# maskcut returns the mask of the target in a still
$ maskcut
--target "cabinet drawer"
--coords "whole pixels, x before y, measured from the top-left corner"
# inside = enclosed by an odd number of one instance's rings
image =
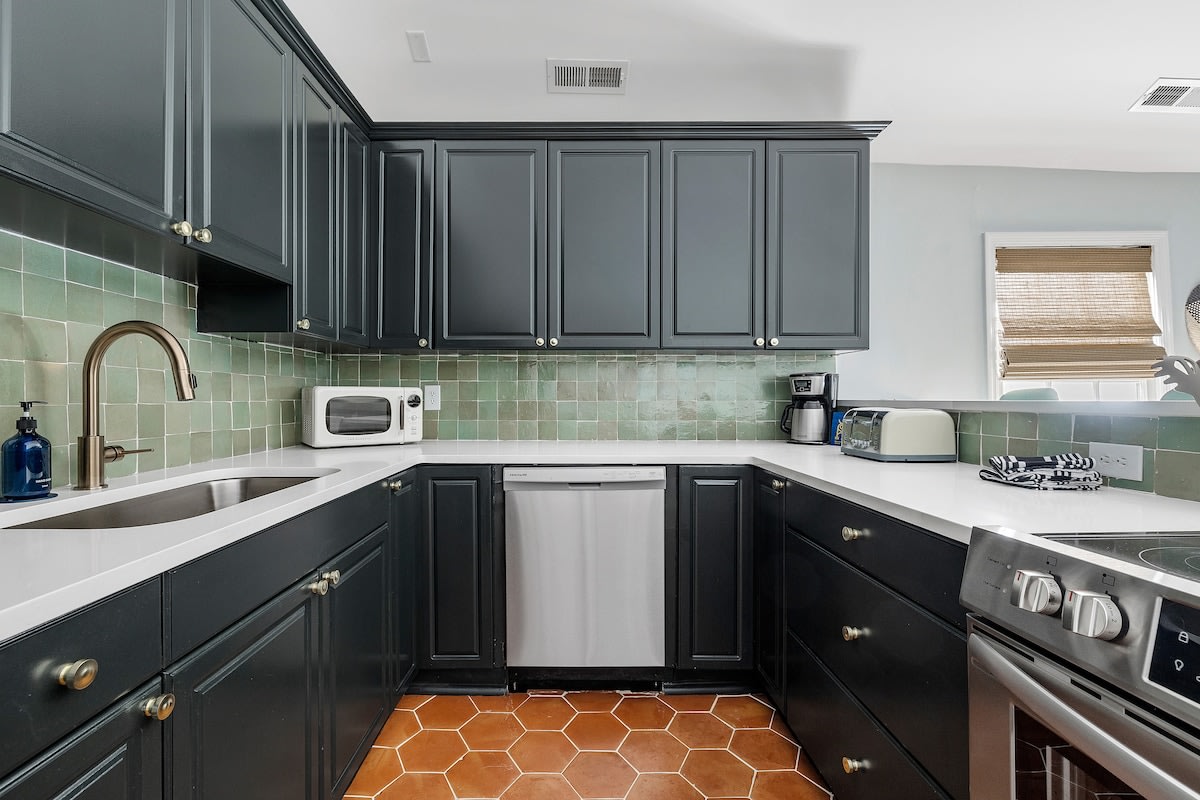
[[[165,614],[167,662],[172,663],[286,589],[315,568],[387,522],[388,492],[376,484],[345,496],[281,524],[168,572],[165,587]]]
[[[788,533],[785,560],[789,586],[787,616],[789,627],[932,775],[952,795],[965,798],[968,793],[967,760],[967,666],[965,638],[956,631],[900,597],[867,576],[795,534]],[[847,642],[843,635],[843,625],[861,630],[860,637]]]
[[[156,578],[29,632],[0,648],[0,721],[0,775],[9,774],[14,768],[93,717],[162,668],[161,582]],[[57,683],[59,667],[84,659],[94,659],[99,666],[93,683],[81,690],[73,690]]]
[[[945,796],[928,781],[920,771],[794,635],[788,635],[787,696],[786,718],[799,743],[808,753],[837,800],[880,800],[887,798],[910,800],[947,800]],[[843,770],[843,757],[866,763],[864,768],[850,775]]]
[[[962,630],[966,630],[965,610],[958,603],[959,590],[966,557],[966,547],[873,511],[793,482],[788,482],[786,502],[787,525],[862,569]],[[843,527],[862,533],[860,537],[848,541],[843,536]]]

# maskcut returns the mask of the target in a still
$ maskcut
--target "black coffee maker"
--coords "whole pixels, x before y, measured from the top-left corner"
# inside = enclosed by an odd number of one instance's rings
[[[834,373],[796,373],[789,376],[791,391],[791,404],[786,407],[780,420],[780,429],[790,435],[789,441],[793,443],[814,444],[827,443],[833,411],[836,405],[838,375]]]

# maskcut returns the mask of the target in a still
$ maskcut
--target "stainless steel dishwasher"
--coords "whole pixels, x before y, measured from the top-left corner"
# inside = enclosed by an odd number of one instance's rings
[[[652,667],[665,665],[664,581],[665,467],[505,467],[507,664],[519,667]]]

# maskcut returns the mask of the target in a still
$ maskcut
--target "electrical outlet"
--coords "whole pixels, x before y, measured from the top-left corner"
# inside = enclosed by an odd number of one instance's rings
[[[441,408],[441,385],[433,384],[423,386],[424,408],[430,411],[439,411]]]
[[[1096,468],[1100,474],[1116,478],[1141,481],[1143,477],[1143,447],[1139,446],[1094,442],[1089,442],[1089,455],[1094,459]]]

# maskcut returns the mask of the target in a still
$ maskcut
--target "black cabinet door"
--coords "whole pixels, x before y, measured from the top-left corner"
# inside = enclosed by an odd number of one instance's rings
[[[421,521],[421,509],[415,471],[408,471],[388,481],[393,485],[390,523],[392,576],[390,580],[392,621],[392,688],[395,695],[401,695],[411,681],[416,669],[418,587],[418,544]]]
[[[785,707],[785,625],[784,538],[785,534],[784,511],[784,480],[765,472],[756,472],[754,487],[754,607],[755,664],[768,696],[777,707]]]
[[[489,467],[424,467],[419,470],[422,513],[422,538],[420,555],[419,606],[422,610],[419,635],[419,665],[423,668],[467,667],[488,668],[495,666],[495,607],[493,571],[494,559],[491,518],[491,471]]]
[[[767,180],[768,230],[766,300],[767,344],[787,348],[866,348],[868,343],[868,171],[867,142],[852,141],[818,142],[769,142]]]
[[[297,247],[295,252],[293,291],[297,331],[322,338],[335,340],[338,328],[337,310],[339,304],[336,238],[337,234],[337,162],[339,135],[338,108],[320,85],[297,60],[294,77],[295,226]]]
[[[372,247],[374,292],[371,344],[378,347],[399,348],[427,348],[432,341],[432,286],[433,282],[432,217],[434,146],[432,141],[378,142],[371,147],[374,242]]]
[[[437,142],[436,252],[435,293],[437,300],[436,343],[440,346],[468,348],[528,348],[544,346],[546,337],[545,234],[546,142],[539,141]]]
[[[304,583],[291,588],[166,672],[167,689],[176,695],[176,711],[169,720],[171,797],[193,800],[214,800],[251,795],[258,800],[300,800],[319,796],[319,665],[316,654],[318,598]]]
[[[365,135],[353,124],[343,121],[341,128],[341,174],[340,187],[341,195],[338,239],[339,245],[339,270],[338,340],[349,344],[364,345],[369,344],[369,320],[370,216],[370,177],[368,151],[369,143]]]
[[[752,668],[752,614],[752,469],[748,467],[708,467],[687,466],[679,468],[678,657],[679,668]]]
[[[321,573],[330,576],[330,591],[322,604],[323,610],[321,661],[326,670],[322,703],[328,716],[328,726],[324,736],[327,774],[331,776],[329,797],[339,798],[343,796],[390,708],[388,577],[388,526],[383,526],[347,552],[337,556]]]
[[[764,308],[764,143],[760,141],[665,141],[663,146],[663,215],[662,346],[669,348],[759,348],[765,335]]]
[[[195,227],[212,235],[210,243],[192,240],[201,251],[288,283],[292,282],[291,224],[292,213],[292,55],[284,41],[249,0],[193,0],[191,7],[188,173],[188,218]]]
[[[187,3],[177,0],[116,0],[84,4],[72,0],[0,1],[4,32],[0,44],[0,167],[145,227],[164,231],[183,214],[185,79]]]
[[[659,144],[655,142],[566,142],[549,144],[549,184],[548,345],[561,348],[657,347],[659,339]]]
[[[146,717],[141,704],[160,694],[160,680],[156,677],[153,682],[143,685],[129,696],[0,783],[0,800],[40,800],[44,798],[70,798],[74,800],[156,800],[164,796],[163,777],[163,723]]]

